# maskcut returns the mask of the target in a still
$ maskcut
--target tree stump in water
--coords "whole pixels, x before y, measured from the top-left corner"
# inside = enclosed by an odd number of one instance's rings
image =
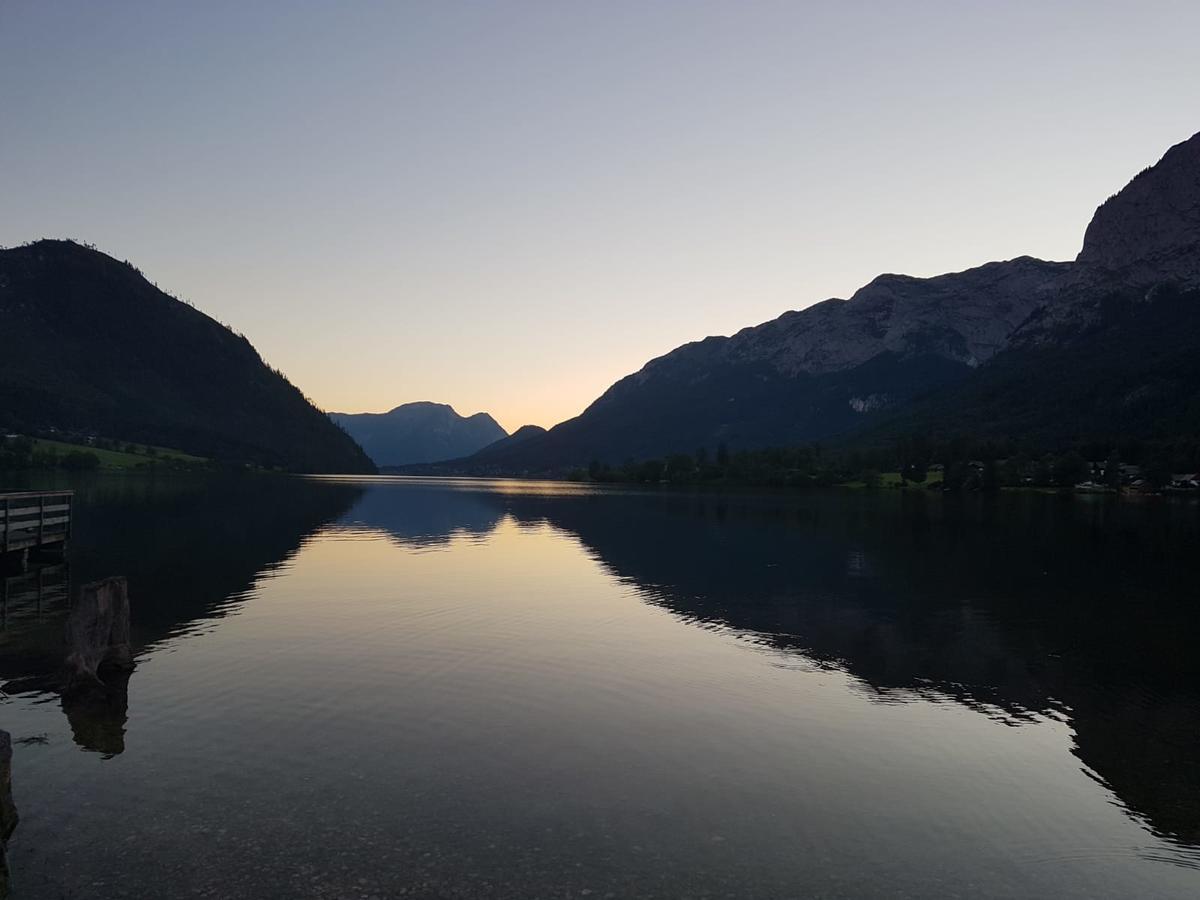
[[[18,822],[18,816],[12,796],[11,779],[12,744],[10,735],[4,731],[0,731],[0,900],[9,896],[9,881],[5,850],[7,842]]]
[[[126,580],[122,577],[111,577],[82,587],[79,599],[70,612],[66,625],[68,691],[104,686],[99,672],[107,667],[129,672],[134,666],[130,644],[130,614]]]

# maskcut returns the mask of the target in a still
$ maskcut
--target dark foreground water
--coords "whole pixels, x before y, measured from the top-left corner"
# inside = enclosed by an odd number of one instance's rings
[[[1194,504],[1031,495],[949,500],[936,495],[839,491],[785,496],[621,492],[519,482],[317,481],[264,477],[230,480],[96,478],[79,486],[79,517],[68,569],[44,573],[41,610],[17,584],[0,630],[0,725],[16,738],[13,784],[21,819],[8,853],[17,898],[589,897],[1194,897],[1200,894],[1200,514]],[[66,592],[108,573],[130,577],[139,668],[107,704],[63,704],[53,679]]]

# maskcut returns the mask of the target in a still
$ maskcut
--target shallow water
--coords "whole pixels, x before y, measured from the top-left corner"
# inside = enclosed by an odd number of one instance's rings
[[[615,491],[523,482],[94,477],[78,483],[80,512],[67,570],[41,607],[9,604],[0,636],[0,725],[15,737],[14,793],[22,819],[8,850],[17,897],[1063,897],[1188,897],[1200,894],[1200,707],[1195,504],[1026,495],[952,500],[935,495],[838,491],[782,495]],[[102,708],[62,705],[53,676],[66,591],[108,573],[129,576],[139,665],[122,693]]]

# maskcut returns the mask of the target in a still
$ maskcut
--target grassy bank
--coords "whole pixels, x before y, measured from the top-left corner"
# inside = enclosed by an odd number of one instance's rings
[[[161,467],[191,469],[207,467],[209,460],[169,448],[116,441],[108,442],[101,446],[41,438],[11,437],[0,440],[0,459],[11,469],[78,469],[129,470]]]

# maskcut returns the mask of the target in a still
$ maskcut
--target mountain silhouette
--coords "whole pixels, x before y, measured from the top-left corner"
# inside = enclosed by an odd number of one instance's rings
[[[208,458],[304,472],[368,473],[375,469],[356,443],[327,419],[283,374],[267,366],[249,341],[201,312],[157,289],[131,265],[74,242],[45,240],[0,252],[0,429],[28,433],[81,433],[173,448]]]
[[[413,402],[398,406],[386,413],[330,413],[330,417],[356,440],[378,466],[396,466],[414,463],[426,463],[467,456],[507,436],[503,428],[487,413],[477,413],[468,417],[460,416],[450,405],[430,402]]]
[[[736,450],[819,441],[881,442],[905,430],[941,435],[1001,436],[1043,443],[1194,435],[1200,425],[1200,134],[1176,146],[1097,210],[1075,262],[1050,262],[1024,257],[930,278],[882,274],[847,300],[831,299],[726,337],[712,337],[677,348],[617,382],[578,416],[536,438],[462,463],[460,471],[541,471],[691,452],[723,443]]]

